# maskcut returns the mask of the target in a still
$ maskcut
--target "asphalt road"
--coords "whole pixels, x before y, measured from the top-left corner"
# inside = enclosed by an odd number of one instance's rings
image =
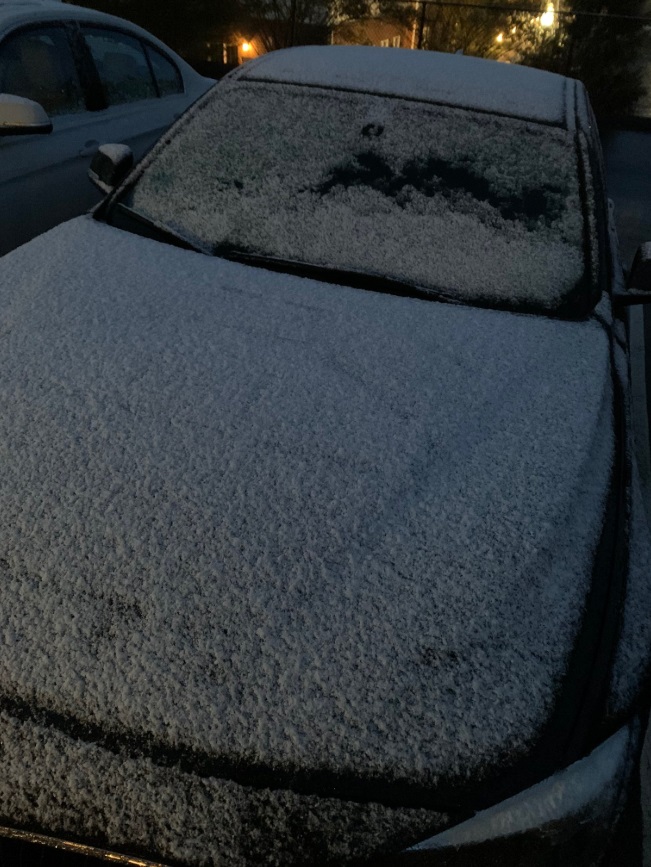
[[[603,135],[603,139],[609,195],[615,203],[615,214],[620,242],[621,255],[625,267],[630,267],[637,247],[644,242],[651,241],[651,132],[617,131]],[[641,768],[642,804],[645,826],[644,867],[651,867],[651,725],[647,733]],[[645,309],[645,344],[651,347],[651,309]],[[651,353],[647,353],[647,389],[651,381]]]
[[[606,162],[607,182],[610,196],[615,203],[615,213],[619,233],[622,259],[625,267],[630,267],[637,247],[644,242],[651,241],[651,132],[616,131],[606,134],[602,137]]]

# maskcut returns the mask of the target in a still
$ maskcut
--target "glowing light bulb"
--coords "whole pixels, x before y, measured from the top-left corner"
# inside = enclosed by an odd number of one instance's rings
[[[250,42],[246,41],[241,44],[241,49],[243,53],[248,53],[252,50],[252,46]]]
[[[502,43],[504,38],[504,34],[500,32],[497,36],[495,41],[501,44]]]
[[[553,2],[548,2],[546,11],[540,16],[540,23],[542,27],[549,28],[554,26],[556,13]]]

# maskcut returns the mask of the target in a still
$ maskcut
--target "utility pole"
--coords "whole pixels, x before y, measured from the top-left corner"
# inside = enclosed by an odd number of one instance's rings
[[[427,4],[426,4],[425,0],[421,0],[421,5],[418,29],[417,42],[416,48],[420,50],[423,48],[423,41],[425,25]]]
[[[295,45],[296,35],[297,1],[298,0],[292,0],[291,5],[290,19],[290,23],[289,46],[291,47]]]

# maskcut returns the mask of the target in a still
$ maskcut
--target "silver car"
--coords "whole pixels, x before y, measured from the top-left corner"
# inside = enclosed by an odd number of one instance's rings
[[[92,157],[102,142],[116,141],[128,144],[137,157],[144,155],[165,128],[213,83],[196,73],[185,61],[145,30],[113,16],[51,0],[28,2],[4,0],[0,3],[0,94],[26,97],[40,104],[52,120],[52,132],[47,136],[2,136],[0,145],[0,255],[57,224],[79,214],[99,201],[99,193],[88,183],[87,172]]]

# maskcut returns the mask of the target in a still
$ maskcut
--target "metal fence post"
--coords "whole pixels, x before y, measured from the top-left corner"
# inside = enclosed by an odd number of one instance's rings
[[[295,45],[296,36],[297,0],[292,0],[291,7],[290,19],[290,23],[289,46],[291,47]]]
[[[420,50],[423,48],[423,40],[425,24],[426,14],[426,0],[421,0],[421,5],[418,29],[417,44],[417,49]]]

